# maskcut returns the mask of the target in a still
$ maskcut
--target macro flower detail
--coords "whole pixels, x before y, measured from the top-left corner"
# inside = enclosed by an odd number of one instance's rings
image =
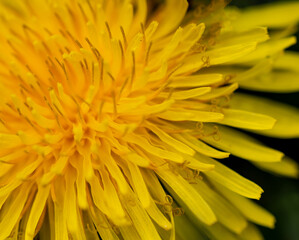
[[[263,191],[261,187],[220,163],[231,154],[250,161],[262,169],[293,177],[299,176],[297,165],[278,151],[265,146],[236,128],[275,137],[299,137],[298,110],[293,108],[245,94],[233,94],[238,87],[260,91],[298,91],[298,69],[288,63],[299,59],[295,53],[282,54],[283,50],[296,42],[286,27],[297,22],[296,14],[289,14],[285,22],[271,25],[268,21],[247,23],[246,18],[251,19],[254,13],[243,13],[231,8],[225,8],[225,1],[213,1],[208,5],[203,4],[189,12],[186,0],[166,0],[158,4],[144,0],[20,0],[14,1],[0,0],[0,239],[92,239],[202,239],[206,236],[212,239],[262,239],[254,223],[272,228],[275,221],[274,216],[249,199],[259,199]],[[290,122],[283,121],[283,116],[292,116],[296,131],[282,132]],[[286,73],[293,85],[279,82]],[[299,4],[286,4],[284,9],[299,9]],[[267,26],[276,30],[272,37],[268,35]],[[269,14],[277,8],[266,8]]]

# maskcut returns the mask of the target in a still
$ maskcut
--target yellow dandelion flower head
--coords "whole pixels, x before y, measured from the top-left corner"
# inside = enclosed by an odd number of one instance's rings
[[[259,12],[255,10],[242,13],[232,8],[225,10],[225,1],[213,1],[209,4],[202,4],[189,13],[187,0],[166,0],[159,3],[143,0],[0,0],[0,232],[0,239],[33,239],[37,234],[40,239],[155,239],[199,239],[206,235],[216,239],[260,239],[260,233],[249,221],[273,228],[275,217],[246,198],[259,199],[263,189],[221,164],[220,160],[232,154],[254,162],[260,167],[292,176],[298,173],[291,159],[278,163],[284,154],[260,144],[250,137],[228,126],[280,137],[285,124],[283,119],[273,128],[275,121],[283,116],[299,116],[295,109],[241,94],[230,96],[239,86],[258,91],[290,91],[299,86],[292,77],[294,85],[282,83],[278,80],[286,75],[295,76],[296,67],[290,63],[299,57],[291,53],[275,61],[284,49],[296,41],[288,36],[293,32],[285,26],[298,22],[298,16],[288,13],[284,22],[266,20],[278,9],[271,7]],[[285,132],[283,137],[298,136],[299,128],[294,131]],[[270,41],[266,26],[277,30]],[[299,9],[298,4],[287,4],[284,10]],[[258,19],[259,14],[265,14],[264,21]],[[272,68],[280,68],[277,75]]]

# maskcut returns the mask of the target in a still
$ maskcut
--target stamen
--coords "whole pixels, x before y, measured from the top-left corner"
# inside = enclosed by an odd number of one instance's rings
[[[65,4],[67,10],[72,19],[75,19],[75,17],[74,13],[71,9],[68,4]]]
[[[173,93],[175,89],[173,88],[171,88],[168,95],[166,99],[168,100],[171,99]]]
[[[69,48],[65,46],[64,48],[67,52],[69,54],[71,52]]]
[[[105,87],[103,86],[103,82],[104,68],[104,60],[103,58],[101,62],[100,75],[100,88],[101,88]]]
[[[120,97],[125,87],[129,81],[129,77],[127,77],[122,85],[120,90],[119,93],[119,97]]]
[[[166,195],[165,198],[166,203],[170,204],[171,206],[173,203],[173,199],[170,195]]]
[[[78,113],[80,121],[83,123],[83,119],[80,106],[76,99],[72,96],[70,96],[73,101],[75,104],[77,108]]]
[[[85,12],[84,13],[84,9],[83,9],[81,4],[78,2],[77,2],[79,9],[83,17],[85,22],[88,22],[88,19]]]
[[[36,125],[34,124],[33,123],[27,116],[23,116],[28,123],[39,133],[41,132],[38,130]]]
[[[16,52],[17,53],[19,53],[13,45],[10,40],[7,40],[8,45],[12,48],[12,50]]]
[[[183,208],[173,208],[172,211],[173,215],[176,216],[180,216],[184,215],[184,211]]]
[[[63,29],[67,29],[64,23],[61,18],[57,12],[54,12],[54,15],[58,22],[61,26]]]
[[[228,84],[232,79],[236,77],[236,74],[228,74],[230,75],[225,75],[224,80],[224,84]]]
[[[102,98],[99,108],[98,120],[100,120],[102,115],[102,112],[105,102],[104,98],[103,100]]]
[[[6,123],[3,121],[4,120],[0,118],[0,122],[1,122],[3,126],[7,127]]]
[[[62,126],[61,128],[61,124],[60,122],[57,114],[54,110],[52,106],[50,104],[47,98],[44,96],[44,100],[51,111],[53,113],[55,117],[55,119],[57,123],[61,130]],[[56,110],[57,110],[59,114],[61,114],[64,119],[66,119],[64,115],[63,116],[61,112],[56,105],[54,106]]]
[[[116,101],[115,90],[112,90],[111,95],[112,95],[113,103],[113,108],[114,114],[116,117],[117,113],[117,105]]]
[[[86,71],[84,65],[82,61],[80,61],[80,66],[82,71],[85,76],[86,79]]]
[[[112,39],[112,35],[111,30],[107,21],[105,23],[109,36],[110,39]]]
[[[60,63],[58,59],[55,57],[56,62],[57,62],[62,69],[66,78],[67,82],[70,83],[69,78],[69,77],[66,70],[65,65],[64,63]]]
[[[215,125],[214,128],[215,130],[213,135],[213,139],[216,141],[220,141],[221,139],[220,131],[219,130],[218,126]]]
[[[203,122],[197,122],[196,125],[196,129],[199,131],[203,130],[204,125]]]
[[[84,57],[84,61],[83,59],[85,66],[86,70],[89,70],[87,61]]]
[[[23,24],[22,27],[24,32],[26,36],[30,36],[28,34],[28,32],[30,32],[38,38],[41,39],[41,36],[37,33],[39,32],[37,32],[33,29],[28,26],[29,25]]]
[[[48,28],[44,27],[45,32],[50,36],[54,35],[52,33]]]
[[[147,66],[149,58],[150,51],[152,47],[152,43],[153,45],[152,40],[149,44],[146,54],[145,62],[145,66]]]
[[[17,38],[23,41],[24,41],[23,37],[19,34],[15,32],[15,31],[10,28],[9,30],[11,34],[15,36]]]
[[[61,29],[59,29],[59,31],[64,38],[66,38],[66,36],[63,30]]]
[[[61,116],[64,116],[60,109],[58,107],[55,103],[52,103],[54,107]]]
[[[122,64],[124,63],[124,50],[121,42],[119,39],[119,44],[121,52]]]
[[[210,67],[210,60],[209,56],[202,56],[201,61],[202,59],[203,65],[203,67]]]
[[[96,12],[95,12],[93,7],[92,6],[90,2],[90,0],[86,0],[90,10],[93,16],[94,20],[96,20]]]
[[[135,64],[136,66],[135,58],[135,54],[132,50],[132,71],[130,83],[130,86],[129,86],[131,90],[135,76],[136,67]]]
[[[97,48],[94,47],[88,38],[85,38],[85,39],[92,51],[99,63],[100,63],[100,60],[101,56]]]
[[[48,55],[52,55],[52,53],[50,49],[44,41],[41,42],[43,46],[48,54]]]
[[[82,44],[76,39],[75,39],[71,33],[67,30],[66,32],[67,34],[71,39],[79,48],[83,48]]]
[[[94,74],[94,64],[96,63],[92,62],[92,83],[94,86],[94,79],[95,81],[94,77],[95,79]]]
[[[199,172],[198,171],[194,171],[185,166],[184,167],[184,172],[185,174],[184,179],[190,183],[188,184],[197,184],[196,180],[199,175]]]
[[[21,87],[21,92],[23,90],[27,92],[28,94],[29,92],[29,91],[23,84],[19,84],[20,89]]]
[[[120,28],[122,35],[124,43],[125,49],[127,46],[127,41],[126,36],[124,30],[122,26],[120,26]]]

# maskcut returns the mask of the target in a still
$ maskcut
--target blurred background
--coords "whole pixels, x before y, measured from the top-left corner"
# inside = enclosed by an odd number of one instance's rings
[[[260,185],[264,190],[261,200],[257,202],[276,216],[276,224],[275,229],[260,228],[266,240],[299,240],[299,183],[298,179],[290,179],[269,174],[258,169],[252,165],[247,161],[234,157],[230,157],[230,159],[224,162],[225,164],[247,178]],[[252,134],[253,136],[269,146],[283,152],[288,156],[299,162],[299,139],[275,139]],[[268,98],[289,104],[299,108],[299,93],[277,94],[265,93],[249,92],[252,94]],[[241,8],[245,8],[250,6],[280,2],[295,1],[299,2],[299,0],[232,0],[229,5]],[[297,44],[288,49],[299,53],[299,42]],[[191,8],[197,2],[203,0],[189,0]],[[299,30],[296,35],[299,40]],[[240,91],[247,92],[243,90],[237,90]]]

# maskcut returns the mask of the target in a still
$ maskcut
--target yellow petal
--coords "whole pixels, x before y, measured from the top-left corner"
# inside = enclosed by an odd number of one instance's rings
[[[264,163],[260,162],[258,163],[254,163],[256,166],[262,169],[271,173],[281,175],[287,177],[298,178],[299,176],[299,167],[297,162],[285,156],[282,160],[281,162],[273,163]]]
[[[272,70],[273,64],[273,59],[269,58],[268,59],[264,59],[259,61],[252,67],[248,70],[244,71],[244,69],[239,67],[226,67],[227,72],[229,73],[236,74],[236,77],[232,78],[231,82],[237,82],[243,84],[243,81],[251,81],[255,78],[258,78],[260,75],[268,73]]]
[[[173,152],[162,149],[157,147],[153,145],[145,138],[136,134],[130,134],[132,135],[127,135],[123,138],[126,140],[139,146],[145,150],[146,151],[158,157],[167,159],[172,161],[174,162],[181,163],[185,160],[180,155]]]
[[[97,177],[94,175],[92,179],[89,180],[90,188],[90,189],[92,200],[97,209],[101,210],[98,212],[101,212],[107,215],[109,214],[108,208],[105,201],[103,201],[103,195],[104,197],[103,189],[99,181],[98,177]]]
[[[229,153],[225,152],[218,151],[217,149],[213,148],[201,141],[190,135],[186,134],[176,134],[175,137],[189,146],[198,152],[207,156],[209,156],[215,158],[227,158],[229,155]]]
[[[219,122],[220,123],[226,125],[235,127],[239,128],[250,129],[262,130],[267,129],[272,129],[276,121],[275,119],[269,116],[262,114],[255,113],[242,110],[233,109],[229,108],[230,109],[222,109],[222,111],[224,115],[224,119]]]
[[[273,228],[275,223],[275,219],[273,215],[251,200],[245,198],[222,187],[222,186],[217,183],[218,184],[214,184],[218,191],[222,194],[237,208],[238,208],[241,213],[249,220],[257,224],[268,227]]]
[[[215,88],[213,89],[208,93],[202,96],[196,97],[197,100],[206,101],[210,101],[210,100],[224,96],[228,96],[232,93],[238,88],[238,84],[236,83],[235,83],[228,85],[229,86]]]
[[[223,79],[223,75],[219,74],[215,74],[211,73],[212,74],[202,74],[186,76],[181,76],[175,77],[171,79],[171,83],[168,85],[171,87],[197,87],[208,86],[221,82]]]
[[[205,30],[205,25],[204,23],[196,24],[192,23],[187,25],[183,28],[183,29],[181,38],[178,44],[178,47],[176,47],[175,51],[170,51],[171,54],[168,55],[172,56],[170,57],[177,56],[186,52],[190,51],[195,44],[198,43],[202,36]]]
[[[108,169],[108,170],[112,176],[116,181],[120,191],[122,194],[126,194],[128,190],[128,186],[127,182],[124,177],[124,176],[119,167],[116,163],[114,159],[112,158],[110,150],[110,146],[105,142],[103,140],[103,144],[101,147],[101,159]]]
[[[150,205],[146,210],[150,217],[161,227],[166,230],[170,230],[172,228],[172,224],[169,221],[159,209],[156,204],[151,197],[150,200],[151,201]]]
[[[208,235],[210,239],[217,240],[223,239],[228,240],[239,240],[239,239],[236,234],[235,234],[230,231],[225,227],[219,223],[217,222],[216,224],[207,227],[208,232],[207,235]]]
[[[91,215],[90,211],[82,211],[82,226],[84,230],[84,234],[83,238],[87,240],[90,239],[94,239],[98,238],[98,233],[95,226],[93,221]]]
[[[174,74],[177,75],[185,73],[194,72],[205,66],[216,65],[225,63],[229,63],[235,60],[247,55],[251,52],[255,50],[257,44],[253,42],[251,43],[247,43],[224,47],[218,48],[208,51],[204,54],[200,53],[201,54],[195,54],[185,58],[182,66]]]
[[[22,143],[22,142],[18,135],[12,134],[10,134],[0,133],[0,147],[3,148],[7,148],[16,147],[23,144]]]
[[[12,181],[5,185],[0,188],[1,192],[0,190],[0,203],[3,204],[6,200],[10,193],[20,185],[23,183],[18,179],[13,179]]]
[[[132,33],[136,33],[140,28],[140,24],[141,22],[144,26],[146,20],[148,8],[147,10],[147,4],[146,0],[137,0],[135,3],[136,5],[134,5],[133,10],[134,16],[134,20],[131,25],[130,28],[130,32]],[[136,6],[136,8],[134,7]]]
[[[187,163],[187,165],[186,165],[188,168],[202,172],[213,170],[216,167],[212,164],[208,164],[201,162],[197,159],[188,155],[184,155],[184,158]]]
[[[124,113],[122,114],[126,115],[141,115],[148,114],[148,115],[152,114],[156,114],[162,112],[163,112],[171,107],[170,106],[174,103],[174,100],[170,99],[171,100],[167,100],[162,103],[158,104],[150,105],[146,105],[141,108],[140,107]]]
[[[26,145],[33,145],[41,142],[42,139],[41,138],[39,134],[36,134],[32,132],[28,132],[18,131],[17,135],[18,135],[22,142]]]
[[[195,153],[195,151],[191,148],[185,144],[180,141],[177,140],[159,128],[152,124],[148,123],[147,124],[150,130],[154,132],[162,141],[170,146],[183,153],[190,155],[194,155]]]
[[[173,92],[170,96],[170,93],[168,92],[164,92],[159,95],[160,96],[166,98],[169,96],[172,98],[170,99],[180,100],[194,98],[205,94],[210,92],[211,90],[211,88],[209,87],[201,87],[199,88],[194,88],[189,90],[181,91],[178,90]]]
[[[61,174],[67,163],[69,158],[68,156],[60,156],[56,161],[51,167],[50,171],[44,174],[41,181],[41,184],[45,186],[46,185],[56,176],[54,175]]]
[[[54,218],[55,234],[55,238],[58,239],[68,239],[68,234],[66,222],[66,208],[64,207],[65,189],[65,182],[63,178],[56,178],[54,184],[55,194],[56,200],[54,203]]]
[[[256,49],[256,42],[246,42],[248,43],[239,44],[231,46],[228,46],[220,48],[216,48],[207,52],[207,56],[209,56],[211,66],[212,65],[217,65],[219,64],[231,62],[233,60],[235,60],[248,54]]]
[[[93,215],[92,213],[92,216],[93,222],[97,230],[102,238],[104,239],[119,240],[119,239],[111,225],[104,214],[96,208],[94,209],[95,211]]]
[[[0,173],[0,177],[2,177],[6,175],[14,166],[15,165],[6,163],[2,164],[3,162],[1,164]]]
[[[136,229],[142,240],[159,240],[161,239],[159,235],[156,230],[156,229],[148,215],[145,210],[140,204],[131,191],[130,192],[130,197],[134,202],[134,204],[130,203],[127,201],[122,201],[125,208],[132,221],[132,222]]]
[[[141,171],[147,186],[151,194],[152,197],[153,195],[153,199],[158,200],[156,201],[164,202],[166,197],[166,194],[163,188],[156,175],[153,171],[149,170],[141,169]]]
[[[260,199],[261,195],[263,191],[261,187],[249,180],[243,177],[234,171],[227,167],[217,161],[202,155],[197,154],[198,159],[204,163],[213,164],[215,165],[215,169],[211,171],[204,172],[204,174],[208,176],[209,180],[213,182],[216,182],[233,191],[243,196],[250,198],[256,199]]]
[[[245,159],[252,161],[265,162],[278,162],[283,158],[283,153],[265,146],[252,137],[248,136],[248,135],[233,129],[222,126],[218,126],[219,133],[220,135],[220,139],[214,139],[213,136],[208,137],[204,137],[202,140],[215,147],[231,153],[236,156]],[[212,127],[206,125],[205,128],[210,131],[214,131]]]
[[[8,199],[6,204],[2,207],[1,208],[1,213],[2,217],[0,223],[0,228],[1,230],[0,235],[0,239],[10,239],[8,238],[12,231],[20,216],[24,206],[27,200],[28,195],[30,190],[32,190],[30,186],[26,185],[25,185],[16,190],[16,196],[15,194],[10,196],[10,199]]]
[[[121,157],[126,159],[135,164],[138,166],[143,167],[148,167],[150,165],[150,161],[148,159],[144,158],[143,157],[139,155],[134,152],[130,152],[130,153],[123,155],[121,155]]]
[[[166,188],[172,193],[178,196],[177,200],[181,206],[186,206],[194,215],[198,219],[208,225],[210,225],[216,222],[216,217],[210,207],[202,197],[184,178],[179,175],[175,175],[175,174],[168,170],[163,170],[161,171],[157,171],[157,174],[167,183]]]
[[[257,27],[244,31],[243,29],[240,31],[230,31],[219,36],[219,39],[217,39],[217,46],[224,46],[237,44],[243,42],[263,42],[269,39],[267,28],[263,27]]]
[[[231,61],[230,64],[243,65],[251,65],[257,61],[258,60],[264,59],[270,56],[272,56],[276,54],[281,52],[283,50],[296,43],[296,38],[294,37],[287,37],[289,38],[285,38],[276,40],[270,40],[257,46],[256,50],[249,54],[237,60]]]
[[[65,205],[67,227],[70,233],[76,234],[79,228],[78,216],[77,210],[78,212],[77,202],[77,198],[75,190],[74,181],[75,183],[75,175],[74,171],[69,170],[68,174],[66,174],[66,184],[65,197],[64,201],[65,201],[64,205]]]
[[[174,217],[175,224],[176,230],[176,234],[181,238],[179,239],[198,240],[204,240],[207,238],[203,237],[203,236],[199,229],[195,226],[193,224],[188,218],[186,215],[181,215],[183,216],[178,216]]]
[[[155,35],[155,38],[161,37],[166,35],[168,34],[176,28],[178,27],[186,13],[188,6],[188,2],[185,0],[167,0],[164,7],[159,14],[159,16],[157,20],[159,22],[159,26]]]
[[[207,184],[200,180],[197,180],[195,185],[194,183],[194,188],[202,195],[205,200],[209,205],[215,214],[219,222],[233,232],[239,234],[244,230],[247,225],[247,221],[246,220],[238,210],[230,203],[224,198],[215,191],[208,186]]]
[[[26,228],[25,235],[25,240],[27,240],[31,239],[35,236],[35,232],[38,222],[45,207],[46,202],[48,198],[50,189],[50,187],[49,185],[45,187],[40,186],[36,195],[33,203],[31,209]]]
[[[274,67],[277,69],[289,70],[292,71],[297,72],[299,71],[298,67],[299,55],[297,52],[287,51],[286,51],[276,59],[275,58]]]
[[[129,162],[127,163],[130,171],[133,184],[135,191],[142,205],[145,209],[149,207],[150,205],[150,196],[145,183],[143,179],[143,177],[140,171],[139,167],[132,163]]]
[[[261,5],[253,7],[250,7],[242,11],[239,17],[232,23],[236,28],[243,29],[249,28],[257,26],[267,26],[271,28],[284,28],[292,24],[296,24],[299,19],[298,13],[299,9],[299,4],[296,2],[284,2],[274,3],[269,4]],[[277,16],[274,19],[273,16]]]
[[[215,122],[219,121],[223,119],[223,114],[219,113],[212,112],[198,111],[189,110],[187,111],[181,111],[169,110],[167,111],[156,115],[161,118],[172,121],[190,121],[209,122]]]
[[[231,107],[233,108],[265,114],[274,118],[277,120],[273,128],[269,130],[254,131],[259,134],[273,137],[286,138],[293,138],[299,136],[299,110],[296,108],[276,101],[264,98],[241,93],[236,93],[232,98],[230,102]]]
[[[274,69],[274,71],[260,75],[254,78],[252,78],[246,81],[243,81],[239,83],[240,87],[245,89],[264,92],[285,93],[297,92],[299,89],[299,77],[297,72],[283,71],[275,71]]]
[[[119,229],[123,239],[126,240],[135,239],[137,240],[141,239],[140,235],[137,233],[139,232],[137,232],[135,227],[131,225],[127,226],[123,226],[119,227]]]
[[[126,214],[125,213],[120,201],[119,197],[114,185],[113,184],[107,171],[108,170],[102,169],[101,170],[101,176],[103,184],[104,192],[104,194],[107,196],[102,199],[107,201],[107,205],[112,212],[111,215],[114,217],[120,218],[124,218]]]
[[[249,223],[248,225],[240,235],[241,236],[243,240],[264,240],[264,239],[261,233],[257,227],[253,224],[251,224]]]

